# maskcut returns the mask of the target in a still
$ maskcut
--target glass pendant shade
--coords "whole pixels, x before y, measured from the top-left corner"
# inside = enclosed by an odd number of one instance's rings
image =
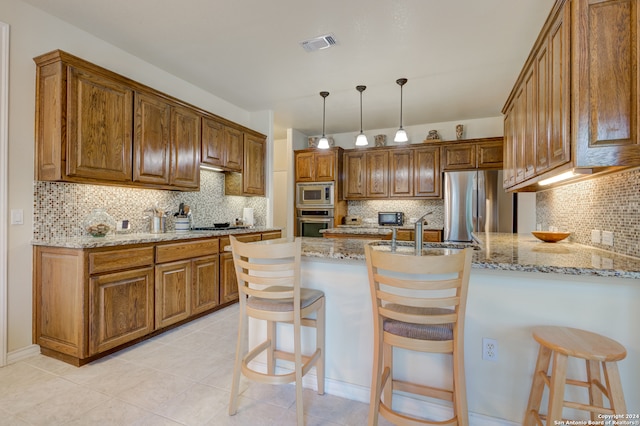
[[[400,128],[396,133],[394,138],[394,142],[405,143],[403,142],[408,142],[408,137],[406,131],[402,128]]]
[[[322,132],[322,136],[319,140],[317,146],[317,148],[322,149],[326,149],[330,148],[328,139],[325,135],[325,110],[326,98],[329,94],[329,92],[324,91],[319,93],[321,94],[320,95],[323,99],[323,117]]]
[[[357,137],[356,140],[355,145],[358,146],[367,146],[368,144],[368,140],[366,136],[363,132],[362,119],[362,92],[367,88],[365,87],[367,86],[360,85],[356,86],[356,91],[360,92],[360,132]]]
[[[355,144],[357,146],[367,146],[368,144],[368,140],[366,136],[362,132],[357,136]]]
[[[400,110],[400,126],[394,138],[394,142],[403,143],[408,142],[408,137],[406,131],[403,129],[402,122],[403,90],[404,85],[408,80],[405,78],[401,78],[395,81],[401,87]]]

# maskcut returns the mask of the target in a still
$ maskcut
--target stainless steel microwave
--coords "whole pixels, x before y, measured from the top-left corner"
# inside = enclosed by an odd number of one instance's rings
[[[311,207],[333,207],[334,203],[334,182],[319,182],[317,183],[298,183],[296,186],[296,204],[298,208]]]

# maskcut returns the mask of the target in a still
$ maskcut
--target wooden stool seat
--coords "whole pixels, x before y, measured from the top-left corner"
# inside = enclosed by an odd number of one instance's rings
[[[532,335],[540,346],[528,404],[523,424],[527,426],[542,425],[545,419],[547,425],[553,425],[563,420],[562,411],[564,407],[590,412],[591,420],[598,421],[598,414],[626,414],[626,408],[617,363],[626,357],[626,349],[619,343],[609,338],[592,332],[568,327],[542,326],[533,328]],[[566,377],[568,356],[586,360],[587,381],[571,380]],[[589,392],[589,404],[564,400],[565,385],[585,387]],[[549,388],[548,406],[546,415],[540,413],[540,406],[545,387]],[[603,395],[608,399],[609,407],[604,406]],[[553,357],[553,363],[550,376],[549,367]]]

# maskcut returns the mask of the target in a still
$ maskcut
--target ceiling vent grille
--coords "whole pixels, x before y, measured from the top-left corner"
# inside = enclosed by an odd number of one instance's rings
[[[328,48],[333,46],[337,44],[337,40],[336,40],[334,35],[332,33],[320,36],[300,42],[300,44],[305,51],[309,52],[313,52],[319,50]]]

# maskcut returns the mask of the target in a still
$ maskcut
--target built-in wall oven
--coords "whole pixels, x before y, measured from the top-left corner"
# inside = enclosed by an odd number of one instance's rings
[[[298,236],[307,237],[323,237],[321,230],[333,228],[334,226],[334,212],[332,208],[297,208],[297,226]]]
[[[326,229],[334,228],[334,190],[335,182],[315,182],[313,183],[298,183],[296,186],[296,235],[304,237],[323,237],[321,230]]]

